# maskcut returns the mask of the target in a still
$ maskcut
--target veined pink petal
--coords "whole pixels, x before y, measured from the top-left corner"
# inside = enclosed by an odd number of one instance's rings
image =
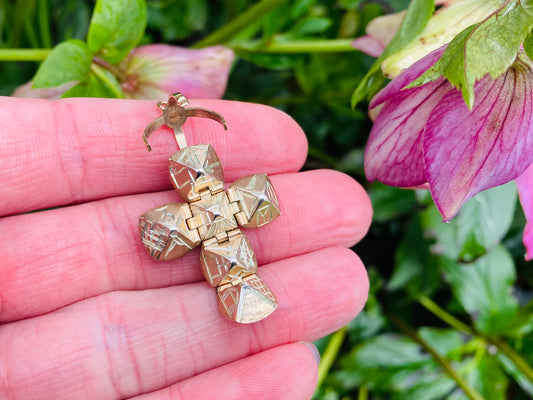
[[[446,93],[454,89],[443,77],[422,86],[405,90],[388,100],[380,111],[373,125],[365,151],[364,168],[368,181],[378,180],[388,185],[404,187],[419,186],[427,182],[424,170],[422,145],[424,128],[431,111]]]
[[[408,89],[403,89],[421,75],[437,61],[441,56],[445,49],[445,46],[430,53],[407,69],[395,78],[370,101],[369,108],[371,109],[389,100],[394,97],[404,93],[408,91]]]
[[[505,183],[518,177],[533,161],[533,132],[530,128],[533,123],[533,63],[522,55],[506,73],[496,79],[487,76],[477,83],[475,87],[476,100],[472,112],[467,108],[458,89],[448,93],[431,113],[424,134],[424,160],[427,178],[435,202],[445,220],[451,219],[458,211],[463,203],[480,191]]]
[[[526,248],[526,259],[529,260],[533,259],[533,163],[526,170],[516,181],[520,199],[527,221],[523,236],[523,241]]]
[[[225,90],[229,73],[234,58],[234,54],[231,49],[221,46],[208,47],[203,49],[191,49],[167,45],[156,44],[143,46],[134,49],[120,65],[128,78],[121,84],[127,98],[156,99],[166,98],[169,93],[180,92],[190,98],[221,98]]]
[[[419,87],[408,89],[402,89],[408,84],[419,76],[439,58],[444,49],[439,49],[418,62],[396,78],[379,93],[374,98],[370,104],[371,111],[381,106],[371,131],[365,151],[365,173],[369,181],[378,180],[388,185],[405,187],[423,185],[426,181],[423,165],[422,140],[423,130],[430,112],[444,95],[451,89],[451,85],[443,78]]]

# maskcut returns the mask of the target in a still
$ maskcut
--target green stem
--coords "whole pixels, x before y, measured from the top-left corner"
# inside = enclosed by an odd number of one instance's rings
[[[109,79],[104,72],[105,69],[93,63],[92,65],[91,63],[91,71],[103,82],[104,82],[117,98],[124,98],[124,94],[121,91],[117,90],[116,85],[111,81]]]
[[[52,42],[50,28],[48,7],[47,0],[38,0],[37,12],[38,16],[39,26],[39,31],[44,48],[45,47],[52,47]]]
[[[393,315],[388,315],[389,319],[394,323],[411,338],[415,341],[422,347],[425,349],[456,383],[463,391],[470,400],[484,400],[482,396],[465,381],[453,368],[448,361],[444,358],[428,343],[423,339],[410,327],[400,319]]]
[[[368,398],[368,390],[367,386],[363,385],[362,384],[359,388],[358,396],[358,400],[367,400]]]
[[[261,19],[265,14],[283,4],[285,0],[262,0],[251,7],[246,11],[200,41],[196,43],[193,47],[198,48],[224,43],[231,39],[235,35],[245,28]]]
[[[331,367],[336,358],[347,332],[347,328],[344,327],[334,333],[333,333],[323,354],[321,358],[318,374],[318,378],[317,389],[321,386]]]
[[[533,384],[533,369],[523,357],[518,353],[501,338],[488,337],[463,323],[443,309],[426,296],[421,296],[418,302],[442,320],[457,330],[462,331],[471,335],[479,337],[498,348],[498,350],[505,354],[527,378]]]
[[[510,346],[503,340],[499,338],[490,338],[488,341],[495,346],[511,360],[520,370],[527,378],[533,384],[533,370],[532,368],[523,357],[522,357]]]
[[[45,60],[50,53],[52,49],[0,49],[0,61],[41,61]]]
[[[286,54],[309,53],[321,53],[344,52],[351,52],[356,50],[351,44],[354,39],[328,39],[318,40],[299,40],[283,42],[281,41],[272,41],[266,44],[259,42],[251,42],[232,47],[236,52],[245,53],[267,53]]]
[[[439,318],[455,329],[472,335],[474,336],[475,334],[474,330],[470,327],[459,320],[442,308],[428,297],[426,296],[421,296],[418,300],[420,304]]]

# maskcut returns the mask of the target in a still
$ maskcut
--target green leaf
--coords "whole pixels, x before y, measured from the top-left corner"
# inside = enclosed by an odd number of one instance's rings
[[[449,80],[451,84],[459,88],[468,107],[472,109],[474,102],[474,83],[489,73],[494,79],[505,72],[515,60],[521,45],[533,26],[533,13],[531,8],[533,4],[532,0],[507,0],[499,10],[484,21],[467,28],[454,38],[441,57],[434,65],[407,87],[415,87],[434,80],[443,75]]]
[[[78,40],[71,40],[57,45],[46,59],[41,65],[33,79],[33,88],[49,88],[58,86],[66,83],[75,81],[82,82],[87,79],[92,60],[92,55],[83,41]]]
[[[96,67],[93,67],[86,81],[80,83],[73,87],[62,95],[62,98],[71,97],[91,97],[114,98],[123,98],[124,96],[120,85],[114,76],[108,71],[104,69]]]
[[[514,262],[507,250],[502,245],[494,247],[490,252],[471,263],[467,264],[456,263],[448,259],[441,258],[441,270],[444,271],[446,280],[450,283],[455,297],[474,320],[477,328],[482,332],[489,335],[504,333],[517,312],[517,302],[512,293],[512,287],[516,278]]]
[[[304,19],[299,20],[287,33],[292,36],[302,36],[315,34],[324,32],[331,27],[333,21],[328,18],[322,17],[309,17]]]
[[[435,351],[442,356],[445,357],[464,344],[463,335],[457,331],[452,329],[447,329],[427,327],[421,327],[418,331],[419,336],[425,341],[430,344]]]
[[[387,186],[376,181],[377,182],[372,183],[369,194],[374,210],[373,220],[379,222],[387,222],[392,219],[397,218],[403,215],[410,213],[417,205],[414,191]]]
[[[139,42],[143,36],[146,23],[146,5],[144,0],[97,0],[91,21],[89,29],[87,41],[89,49],[103,59],[113,64],[120,62]]]
[[[454,259],[461,258],[468,261],[480,256],[500,242],[509,229],[512,223],[517,201],[517,193],[515,183],[511,182],[485,191],[477,195],[468,201],[457,216],[448,223],[444,224],[440,215],[433,206],[427,208],[422,214],[422,222],[427,236],[435,239],[436,243],[432,248],[432,253],[443,254]]]
[[[516,365],[509,357],[501,352],[497,352],[497,358],[503,367],[503,368],[520,386],[532,399],[533,397],[533,383],[528,378]]]
[[[460,213],[453,222],[455,229],[458,241],[462,246],[461,257],[466,260],[470,260],[480,255],[501,241],[511,226],[517,202],[517,192],[515,182],[511,182],[483,192],[470,199],[464,206]]]
[[[506,393],[508,384],[508,379],[501,367],[497,359],[485,352],[474,369],[468,374],[467,379],[471,386],[481,394],[485,400],[503,400],[507,399]]]
[[[380,56],[375,62],[365,76],[359,83],[352,95],[351,102],[353,109],[361,101],[371,99],[381,88],[385,80],[380,68],[383,60],[392,54],[400,50],[424,30],[426,25],[433,13],[435,7],[434,0],[412,0],[400,27],[398,31]]]
[[[431,358],[428,354],[423,353],[420,346],[408,338],[391,334],[385,334],[375,337],[367,341],[356,350],[355,357],[355,361],[359,368],[363,369],[380,368],[403,367],[410,365],[419,365],[423,364]]]
[[[533,36],[530,31],[530,33],[526,38],[523,43],[523,48],[527,56],[532,60],[533,60]]]
[[[439,285],[440,281],[437,269],[429,251],[430,243],[424,236],[419,216],[414,216],[407,227],[407,230],[402,239],[396,251],[394,271],[388,285],[389,290],[396,290],[400,288],[405,288],[411,296],[417,296],[421,294],[430,295]]]

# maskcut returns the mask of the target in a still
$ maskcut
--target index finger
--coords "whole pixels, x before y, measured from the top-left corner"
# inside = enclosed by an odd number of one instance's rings
[[[3,184],[0,188],[0,216],[121,195],[154,191],[171,187],[166,166],[168,157],[178,149],[168,127],[150,139],[152,154],[146,150],[142,138],[145,126],[162,114],[153,101],[75,98],[53,101],[47,100],[0,97],[0,138],[3,150],[0,159],[0,170]],[[211,143],[220,158],[228,182],[246,174],[259,173],[273,174],[296,171],[301,168],[307,152],[306,139],[300,127],[287,115],[275,109],[257,104],[215,100],[190,101],[193,106],[208,108],[225,116],[228,128],[227,133],[215,122],[201,118],[189,118],[183,127],[189,144]]]

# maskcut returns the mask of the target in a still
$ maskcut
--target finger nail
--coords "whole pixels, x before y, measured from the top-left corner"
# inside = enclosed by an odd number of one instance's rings
[[[312,353],[316,361],[317,365],[319,365],[321,360],[321,357],[319,352],[317,348],[313,343],[303,341],[299,343],[301,343],[307,346]]]

